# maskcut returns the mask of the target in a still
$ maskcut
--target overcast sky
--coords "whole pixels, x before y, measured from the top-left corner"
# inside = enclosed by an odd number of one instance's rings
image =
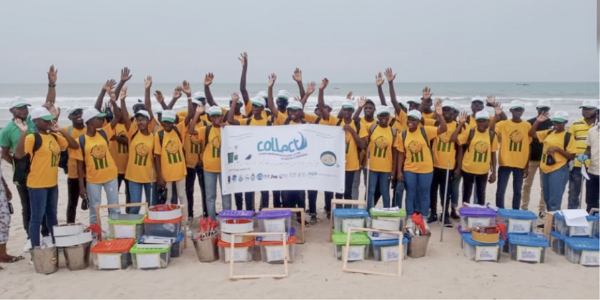
[[[241,68],[236,56],[246,50],[249,54],[249,82],[265,82],[268,73],[276,72],[283,82],[290,82],[293,69],[299,66],[309,78],[327,77],[335,82],[371,82],[376,72],[390,66],[398,73],[398,81],[425,82],[516,81],[598,81],[598,57],[596,37],[596,0],[502,0],[324,1],[128,1],[4,1],[0,2],[0,42],[0,83],[32,83],[45,82],[45,72],[51,63],[59,68],[60,81],[64,83],[95,83],[117,76],[119,67],[128,66],[137,77],[152,74],[156,82],[179,82],[184,78],[198,83],[208,71],[214,72],[218,82],[238,82]]]

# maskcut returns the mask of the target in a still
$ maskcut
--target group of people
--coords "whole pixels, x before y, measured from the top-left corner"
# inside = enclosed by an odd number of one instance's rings
[[[109,80],[103,85],[95,105],[90,108],[75,107],[68,110],[69,126],[62,128],[56,124],[61,112],[55,103],[57,72],[52,65],[48,73],[48,92],[46,103],[29,111],[29,105],[22,99],[15,99],[9,106],[14,118],[0,133],[3,160],[13,165],[13,180],[21,199],[24,227],[30,240],[25,249],[53,243],[52,228],[57,224],[58,174],[61,167],[68,176],[67,222],[74,222],[80,198],[83,210],[89,208],[89,224],[97,223],[95,207],[101,204],[102,189],[109,204],[117,204],[120,186],[125,185],[126,203],[142,203],[142,193],[149,204],[178,201],[188,205],[188,218],[194,218],[194,189],[197,179],[200,187],[203,215],[216,219],[217,184],[221,184],[221,129],[225,126],[287,126],[306,123],[342,127],[345,132],[345,189],[343,195],[325,191],[325,211],[329,219],[332,198],[357,199],[362,173],[368,209],[375,206],[381,197],[384,207],[405,205],[408,216],[417,213],[429,222],[438,221],[438,199],[441,199],[444,226],[452,226],[450,219],[456,219],[460,185],[462,179],[462,202],[469,202],[473,195],[479,205],[485,203],[487,182],[498,181],[495,206],[504,208],[505,193],[511,174],[513,178],[512,209],[528,209],[533,176],[540,168],[543,191],[540,212],[560,210],[563,193],[569,181],[569,208],[578,208],[582,182],[581,167],[585,163],[588,172],[586,205],[588,210],[598,206],[598,132],[598,101],[585,101],[581,108],[583,117],[565,129],[570,116],[564,111],[556,111],[549,117],[550,105],[542,100],[537,106],[538,116],[528,121],[521,118],[525,109],[524,103],[516,100],[507,105],[511,116],[510,120],[494,96],[474,97],[471,102],[471,113],[462,112],[458,104],[451,101],[433,100],[430,88],[424,88],[422,98],[411,100],[405,105],[397,100],[394,85],[395,74],[389,68],[375,76],[380,105],[364,97],[354,99],[351,92],[336,115],[324,95],[329,82],[325,77],[318,86],[318,104],[313,112],[303,111],[308,99],[317,88],[315,81],[304,87],[301,70],[297,69],[292,73],[301,95],[293,97],[285,90],[274,93],[277,75],[268,76],[268,88],[251,99],[246,88],[248,57],[244,52],[240,57],[242,67],[240,94],[232,93],[228,108],[217,106],[209,89],[215,76],[209,72],[205,77],[203,90],[193,94],[189,81],[176,88],[168,104],[160,91],[153,92],[162,109],[154,113],[151,99],[152,77],[145,78],[145,97],[134,104],[131,116],[127,108],[127,83],[132,77],[128,68],[121,69],[120,81]],[[311,225],[317,223],[317,191],[279,191],[273,186],[271,203],[268,191],[261,191],[260,207],[304,207],[307,194]],[[5,252],[8,236],[10,191],[4,181],[0,189],[0,262],[18,260]],[[254,192],[234,194],[236,209],[254,210]],[[171,110],[183,93],[187,98],[187,110],[176,112]],[[233,209],[231,195],[221,195],[223,210]],[[387,79],[392,106],[388,106],[382,86]],[[491,117],[484,109],[487,104],[495,109]],[[140,208],[130,207],[125,211],[136,215]],[[110,214],[118,214],[121,210],[112,208]],[[108,105],[103,105],[107,93],[109,97]]]

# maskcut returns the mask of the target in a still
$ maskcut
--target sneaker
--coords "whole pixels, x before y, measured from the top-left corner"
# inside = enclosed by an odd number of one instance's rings
[[[432,214],[428,217],[427,222],[427,223],[431,223],[439,221],[438,220],[438,218],[436,214]]]
[[[451,213],[450,215],[451,219],[457,220],[460,219],[460,218],[456,212],[456,209],[454,208],[452,208]]]
[[[540,211],[538,216],[539,216],[540,219],[544,219],[545,215],[545,212],[544,211]]]
[[[41,245],[48,247],[50,247],[54,246],[54,243],[51,236],[44,236],[41,241]]]
[[[327,219],[330,219],[331,217],[331,212],[326,212]]]
[[[450,220],[448,216],[446,216],[444,217],[443,226],[446,227],[452,228],[453,226],[453,225]]]
[[[310,219],[310,224],[313,225],[317,223],[317,219],[316,215],[312,215]]]
[[[28,239],[26,243],[23,248],[23,253],[29,253],[29,251],[31,248],[31,241]]]

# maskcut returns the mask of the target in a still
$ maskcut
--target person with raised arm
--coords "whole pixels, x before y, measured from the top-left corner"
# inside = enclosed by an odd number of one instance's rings
[[[126,120],[130,122],[129,115],[122,116],[114,129],[115,135],[110,140],[109,149],[117,167],[118,173],[118,189],[120,190],[122,184],[125,183],[125,189],[126,203],[130,203],[129,188],[129,181],[125,179],[125,175],[128,163],[129,153],[129,146],[128,131],[124,123]],[[124,102],[127,95],[127,86],[123,86],[120,92],[119,96],[121,100],[120,102]],[[122,107],[118,101],[117,107],[121,109],[121,115],[123,111],[127,112],[126,107]],[[128,207],[125,210],[128,214],[132,208]]]
[[[77,160],[71,157],[68,157],[66,170],[68,178],[67,180],[68,196],[67,210],[66,213],[67,223],[74,223],[76,219],[76,212],[80,196],[79,193],[79,186],[77,168]],[[81,135],[86,133],[86,128],[82,118],[83,108],[79,107],[75,107],[68,110],[67,114],[70,121],[71,121],[71,125],[62,128],[73,138],[78,139]],[[63,152],[68,155],[68,150]]]
[[[486,97],[478,96],[472,97],[471,104],[471,108],[472,112],[469,116],[465,124],[470,129],[477,127],[476,114],[481,111],[483,111],[485,106],[492,107],[496,108],[497,102],[494,95],[490,95]],[[498,122],[501,120],[507,120],[507,115],[503,112],[501,112],[500,119],[496,121]],[[489,119],[490,122],[493,121],[494,117],[492,114]]]

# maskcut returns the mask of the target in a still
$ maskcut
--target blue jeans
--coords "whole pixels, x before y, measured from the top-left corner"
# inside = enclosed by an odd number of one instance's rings
[[[109,205],[115,204],[119,204],[118,197],[118,182],[117,177],[105,183],[100,184],[90,183],[88,181],[86,187],[89,200],[90,225],[97,223],[96,206],[101,205],[102,193],[102,188],[104,188],[107,197],[107,201]],[[110,208],[109,211],[109,217],[120,213],[120,208]]]
[[[422,174],[404,171],[404,180],[406,191],[406,208],[407,216],[411,216],[415,211],[421,213],[424,218],[428,217],[430,205],[431,185],[433,177],[433,172]]]
[[[40,229],[43,218],[45,217],[47,226],[54,241],[53,230],[53,226],[58,224],[57,217],[58,187],[56,186],[49,188],[28,188],[30,201],[31,216],[29,226],[29,235],[32,247],[40,246]]]
[[[216,207],[217,179],[220,187],[222,186],[221,173],[217,173],[209,172],[205,170],[203,176],[204,174],[204,180],[206,192],[206,196],[207,210],[209,216],[214,220],[216,220]],[[223,210],[231,210],[232,203],[231,202],[231,195],[222,195],[222,202]]]
[[[376,189],[378,188],[383,198],[383,206],[386,208],[390,207],[390,198],[389,187],[390,183],[389,179],[390,173],[388,172],[380,172],[366,170],[369,177],[367,207],[368,212],[374,205],[374,201]]]
[[[511,167],[500,166],[498,170],[498,177],[496,197],[496,206],[500,208],[505,208],[504,203],[504,198],[509,178],[512,172],[513,178],[513,190],[512,209],[517,210],[520,208],[520,204],[522,195],[523,177],[524,170],[522,169]]]
[[[152,203],[151,197],[152,183],[140,183],[129,181],[129,185],[130,201],[132,203],[141,203],[142,197],[142,191],[144,192],[146,201],[150,207]],[[139,214],[140,207],[130,207],[128,214]]]
[[[398,206],[396,207],[402,208],[402,204],[404,195],[405,188],[404,181],[396,181],[396,184],[394,190],[394,196],[392,205],[393,207]]]
[[[547,211],[557,211],[561,209],[562,197],[564,193],[569,176],[569,171],[568,164],[555,171],[546,174],[542,172],[544,198],[547,207]]]
[[[568,202],[568,209],[578,209],[580,206],[580,197],[582,182],[581,167],[574,167],[569,173],[569,179]]]

